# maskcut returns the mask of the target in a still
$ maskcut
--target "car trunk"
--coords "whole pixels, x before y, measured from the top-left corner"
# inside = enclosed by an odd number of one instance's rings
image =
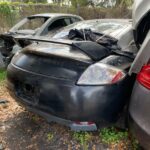
[[[98,111],[100,110],[107,119],[105,120],[113,122],[119,116],[116,116],[117,112],[122,110],[122,108],[126,102],[128,96],[130,92],[130,85],[132,80],[128,79],[127,77],[116,84],[104,86],[77,85],[77,82],[85,70],[92,64],[98,62],[98,57],[91,53],[88,48],[88,53],[86,53],[71,44],[46,43],[44,42],[39,44],[35,43],[25,48],[19,53],[15,55],[11,63],[8,67],[7,77],[9,83],[8,88],[11,88],[16,97],[22,100],[22,102],[39,109],[48,112],[52,114],[66,119],[73,120],[90,121],[90,116],[95,121],[100,118]],[[117,67],[124,67],[124,71],[127,67],[123,64],[128,64],[131,60],[125,57],[121,56],[111,55],[109,54],[104,56],[104,53],[102,53],[101,57],[99,52],[99,61],[100,61],[109,65],[113,65]],[[112,111],[112,100],[116,106]],[[102,107],[97,107],[99,103],[105,103],[100,106]],[[83,48],[78,42],[77,47]],[[105,105],[108,101],[109,107]],[[90,58],[90,53],[93,56]],[[111,110],[105,113],[106,110]],[[91,107],[92,104],[95,108]],[[100,52],[103,49],[99,49]]]
[[[77,42],[71,41],[59,41],[54,40],[45,42],[45,40],[41,41],[41,39],[40,38],[40,42],[35,42],[31,45],[30,45],[23,49],[23,50],[17,57],[16,55],[12,62],[13,63],[17,66],[25,70],[53,77],[60,78],[74,81],[75,83],[80,76],[85,70],[88,66],[99,61],[103,63],[117,67],[125,71],[129,69],[133,59],[128,56],[129,55],[124,55],[119,53],[117,54],[112,52],[106,48],[101,45],[94,42],[86,41],[75,41]]]
[[[63,45],[53,44],[52,45],[54,46],[50,46],[50,44],[44,43],[43,44],[39,46],[37,45],[35,49],[35,44],[32,45],[34,46],[29,46],[25,48],[21,55],[15,56],[15,57],[12,62],[15,60],[15,64],[16,66],[28,71],[42,75],[65,80],[69,80],[75,83],[81,74],[89,65],[93,63],[93,61],[85,54],[77,50],[72,49],[72,47]]]

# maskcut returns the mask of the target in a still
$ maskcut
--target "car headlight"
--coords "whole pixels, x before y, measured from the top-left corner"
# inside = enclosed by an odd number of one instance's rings
[[[126,74],[120,69],[116,68],[116,67],[105,64],[99,63],[95,63],[97,64],[94,64],[87,68],[83,74],[82,74],[77,83],[79,85],[100,85],[111,84],[115,83],[124,78]]]

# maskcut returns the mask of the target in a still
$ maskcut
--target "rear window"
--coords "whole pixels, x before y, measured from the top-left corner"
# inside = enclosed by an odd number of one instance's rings
[[[72,29],[79,29],[77,30],[84,29],[91,29],[92,31],[99,32],[105,34],[111,35],[112,33],[117,31],[118,33],[125,29],[128,25],[129,27],[129,23],[116,21],[102,20],[103,21],[99,20],[95,20],[91,21],[91,20],[89,21],[84,21],[75,23],[64,28],[58,32],[54,35],[53,34],[53,38],[62,38],[68,35],[69,31]]]

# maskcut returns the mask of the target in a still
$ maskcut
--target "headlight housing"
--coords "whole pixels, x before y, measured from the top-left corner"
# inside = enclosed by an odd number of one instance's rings
[[[120,69],[116,68],[116,67],[105,64],[99,63],[97,63],[90,66],[90,67],[86,69],[84,73],[82,74],[77,83],[77,85],[98,85],[113,84],[124,78],[127,75]]]

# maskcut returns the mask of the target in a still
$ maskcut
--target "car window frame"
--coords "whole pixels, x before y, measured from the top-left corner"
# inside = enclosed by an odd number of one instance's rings
[[[54,22],[60,19],[69,19],[67,18],[71,19],[71,22],[73,17],[74,18],[78,18],[81,22],[82,20],[82,18],[80,18],[72,16],[63,16],[59,17],[61,16],[53,18],[52,18],[47,21],[49,22],[45,24],[37,34],[39,36],[43,36],[47,34],[48,32],[48,27]],[[72,24],[76,22],[74,22],[70,23]]]

